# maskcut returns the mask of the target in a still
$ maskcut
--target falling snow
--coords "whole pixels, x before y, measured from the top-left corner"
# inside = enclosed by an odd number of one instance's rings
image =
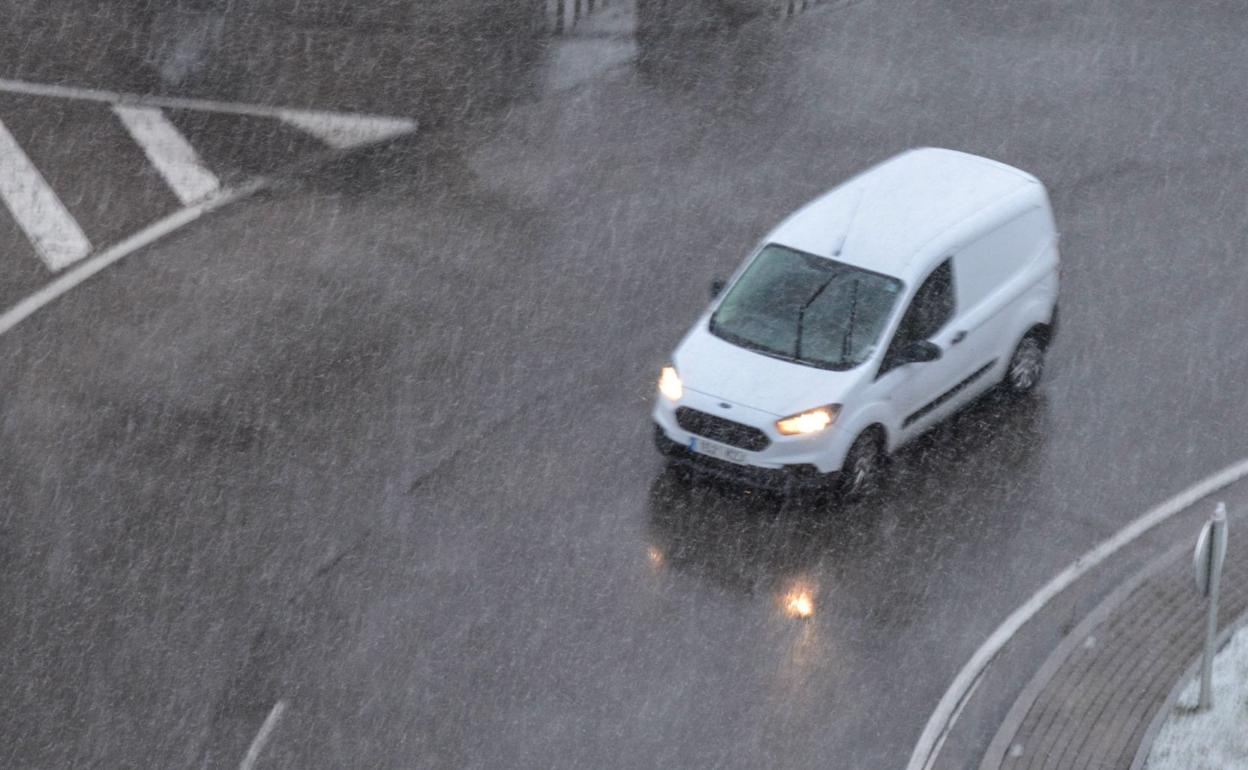
[[[1244,72],[1248,16],[1231,2],[989,2],[566,0],[341,0],[0,0],[0,653],[0,767],[741,767],[901,767],[956,672],[1011,611],[1071,561],[1157,501],[1241,457],[1247,428],[1241,385],[1248,379]],[[1037,397],[1019,404],[993,393],[893,457],[883,489],[862,503],[754,489],[668,468],[652,445],[651,408],[660,367],[706,304],[710,281],[730,274],[764,234],[796,207],[882,159],[913,146],[954,147],[1029,170],[1048,186],[1062,239],[1061,328]],[[1062,633],[1109,588],[1092,585],[993,668],[1002,692],[1018,692]],[[1010,703],[971,705],[949,751],[981,752]]]

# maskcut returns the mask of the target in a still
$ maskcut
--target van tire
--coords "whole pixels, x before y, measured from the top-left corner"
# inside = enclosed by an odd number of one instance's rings
[[[1043,374],[1046,349],[1041,330],[1033,329],[1019,343],[1015,349],[1005,372],[1004,384],[1008,392],[1018,397],[1034,392]]]
[[[843,463],[839,481],[839,492],[842,499],[851,502],[862,500],[878,490],[882,479],[886,457],[883,444],[883,437],[878,429],[868,428],[856,438],[847,453]]]

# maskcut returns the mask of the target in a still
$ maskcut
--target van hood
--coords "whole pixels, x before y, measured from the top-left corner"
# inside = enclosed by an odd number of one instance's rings
[[[864,365],[848,371],[831,371],[785,361],[737,346],[710,334],[704,317],[689,333],[677,348],[672,359],[684,387],[736,405],[749,407],[780,417],[785,417],[807,409],[842,401],[843,395],[861,378]]]

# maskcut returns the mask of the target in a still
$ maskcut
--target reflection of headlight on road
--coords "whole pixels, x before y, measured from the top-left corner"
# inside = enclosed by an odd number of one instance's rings
[[[663,552],[654,546],[649,546],[648,549],[647,554],[649,562],[653,567],[659,567],[663,566],[665,559]]]
[[[802,619],[810,617],[814,613],[813,594],[807,587],[797,586],[790,590],[784,597],[782,602],[785,613],[791,617]]]
[[[674,367],[669,365],[662,368],[658,384],[659,391],[667,398],[672,401],[679,401],[683,394],[683,385]]]

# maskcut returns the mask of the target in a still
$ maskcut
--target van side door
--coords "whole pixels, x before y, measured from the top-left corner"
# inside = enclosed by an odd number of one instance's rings
[[[911,438],[937,422],[964,401],[959,397],[975,379],[973,359],[955,327],[958,314],[953,259],[946,259],[928,275],[914,295],[902,318],[881,364],[877,379],[893,409],[896,432],[901,442]],[[906,362],[905,351],[914,342],[923,340],[934,343],[940,350],[940,358],[925,362]]]

